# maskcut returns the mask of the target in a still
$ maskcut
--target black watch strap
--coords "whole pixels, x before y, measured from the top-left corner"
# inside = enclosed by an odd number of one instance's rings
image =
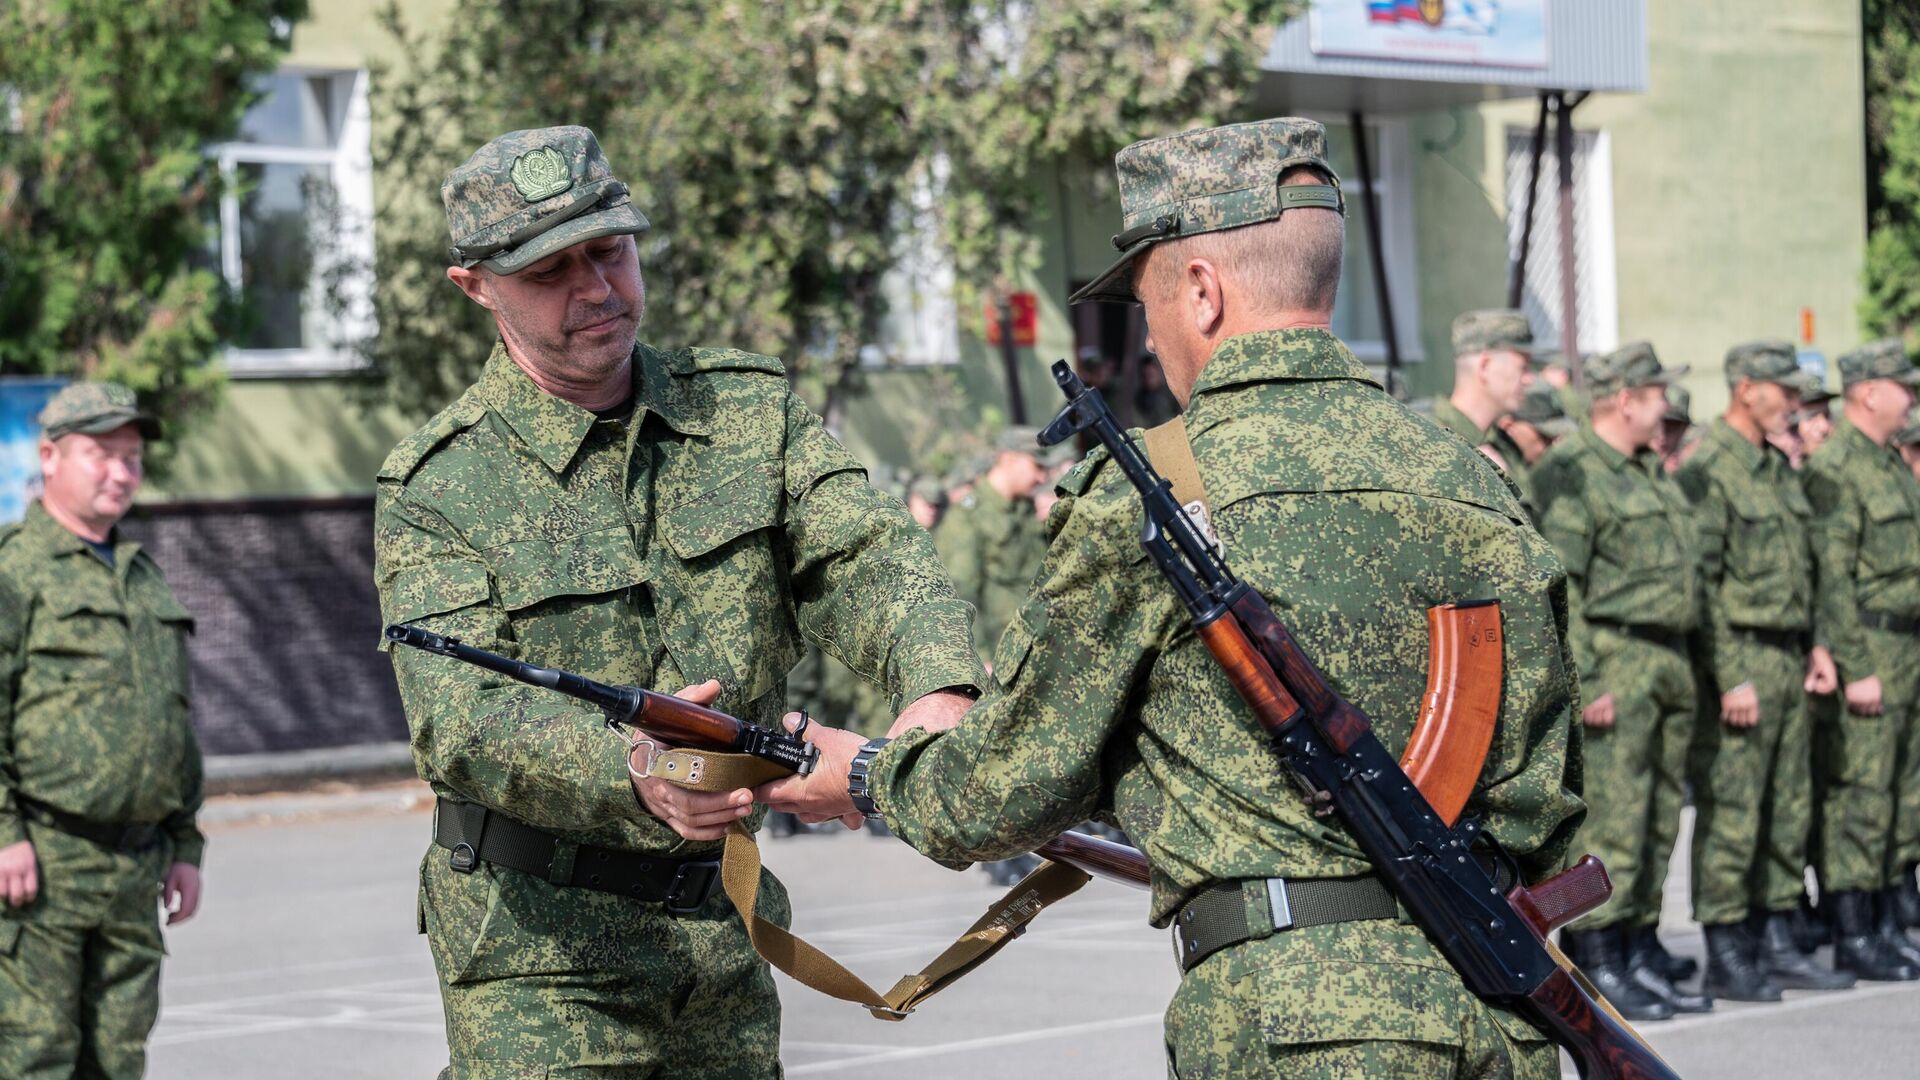
[[[892,740],[882,737],[869,740],[858,750],[850,763],[848,777],[848,794],[856,809],[865,817],[870,819],[879,818],[881,814],[872,796],[869,778],[869,770],[872,760]]]

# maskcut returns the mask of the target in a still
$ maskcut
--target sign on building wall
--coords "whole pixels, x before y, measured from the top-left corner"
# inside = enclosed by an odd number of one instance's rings
[[[16,521],[24,515],[27,503],[36,496],[40,473],[38,457],[39,427],[36,417],[66,380],[58,378],[0,378],[0,523]]]
[[[1546,29],[1546,0],[1315,0],[1310,13],[1311,45],[1314,54],[1412,61],[1510,67],[1545,68],[1549,59]]]

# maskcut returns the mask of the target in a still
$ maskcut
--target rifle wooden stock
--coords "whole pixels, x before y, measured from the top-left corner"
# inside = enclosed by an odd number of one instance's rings
[[[727,750],[737,745],[744,723],[733,716],[666,694],[637,688],[641,695],[641,703],[632,720],[634,725],[672,744],[703,749]]]

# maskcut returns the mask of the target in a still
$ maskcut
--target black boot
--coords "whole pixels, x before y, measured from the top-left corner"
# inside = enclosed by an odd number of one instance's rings
[[[1673,1008],[1676,1013],[1701,1013],[1711,1011],[1714,999],[1708,994],[1689,992],[1679,987],[1665,975],[1659,960],[1662,955],[1672,959],[1659,944],[1654,927],[1626,929],[1628,946],[1627,959],[1629,977],[1637,985]]]
[[[1920,928],[1920,884],[1916,880],[1916,865],[1909,864],[1903,869],[1897,889],[1899,919],[1906,928]]]
[[[1677,957],[1670,953],[1659,939],[1656,926],[1636,927],[1630,931],[1630,947],[1639,947],[1642,951],[1646,962],[1669,982],[1677,983],[1693,978],[1699,971],[1699,964],[1690,957]]]
[[[1797,907],[1791,914],[1791,928],[1794,944],[1802,954],[1811,956],[1820,945],[1830,940],[1832,936],[1831,929],[1808,895],[1803,891]]]
[[[1609,927],[1598,930],[1582,931],[1567,930],[1562,934],[1571,954],[1580,956],[1579,966],[1591,983],[1623,1017],[1631,1021],[1642,1022],[1670,1019],[1674,1014],[1673,1006],[1647,992],[1628,976],[1623,942],[1624,928]]]
[[[1746,1002],[1777,1002],[1781,1000],[1781,991],[1753,961],[1753,944],[1743,923],[1703,926],[1707,948],[1707,963],[1704,987],[1710,993],[1723,999]]]
[[[1887,950],[1909,966],[1920,969],[1920,949],[1906,933],[1900,922],[1898,911],[1898,889],[1888,888],[1875,893],[1876,929]]]
[[[1876,929],[1872,895],[1862,891],[1834,892],[1822,900],[1834,925],[1834,961],[1836,969],[1853,972],[1860,979],[1874,981],[1913,981],[1920,978],[1920,969],[1908,964],[1883,946]]]
[[[1766,913],[1758,939],[1756,960],[1759,970],[1777,986],[1783,989],[1836,990],[1852,988],[1857,978],[1849,972],[1828,970],[1815,964],[1812,959],[1798,948],[1791,929],[1792,915],[1784,912]]]

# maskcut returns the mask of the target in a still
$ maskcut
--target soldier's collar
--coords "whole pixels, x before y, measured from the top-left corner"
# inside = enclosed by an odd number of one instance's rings
[[[477,385],[481,395],[529,448],[557,475],[569,466],[597,419],[594,413],[544,391],[507,355],[503,342],[497,342]],[[670,379],[664,358],[646,346],[638,346],[634,356],[634,371],[638,382],[636,410],[630,422],[637,429],[649,411],[657,415],[672,428],[684,434],[705,434],[705,428],[670,401]]]
[[[1751,472],[1758,472],[1765,468],[1770,461],[1768,450],[1779,451],[1766,442],[1756,446],[1722,417],[1715,419],[1708,431],[1708,437],[1715,441],[1742,466]]]
[[[1631,462],[1637,460],[1640,454],[1628,455],[1622,453],[1597,434],[1589,421],[1582,424],[1576,435],[1586,442],[1590,451],[1596,454],[1604,464],[1615,470],[1623,469]]]
[[[635,356],[635,367],[639,384],[637,391],[640,408],[654,414],[675,431],[684,435],[703,435],[711,433],[707,423],[698,417],[673,392],[674,384],[669,356],[643,343],[638,345]],[[641,419],[640,414],[636,413],[636,424]]]
[[[1351,380],[1379,386],[1378,381],[1338,338],[1328,330],[1297,328],[1259,331],[1236,336],[1221,343],[1199,373],[1188,403],[1208,392],[1251,382],[1274,381]]]
[[[28,506],[22,522],[23,529],[39,537],[55,555],[85,554],[90,558],[98,559],[87,542],[62,524],[46,511],[40,500],[35,499]],[[115,553],[114,567],[115,573],[141,551],[139,545],[126,539],[117,527],[109,534],[109,545]]]

